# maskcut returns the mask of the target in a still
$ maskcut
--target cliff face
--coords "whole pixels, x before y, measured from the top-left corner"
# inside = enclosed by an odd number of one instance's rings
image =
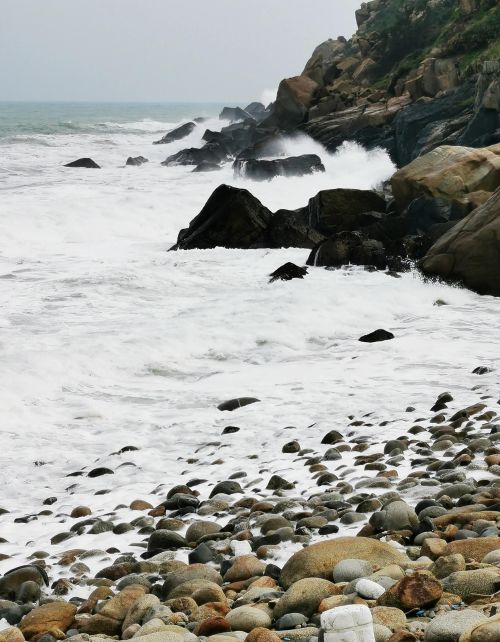
[[[399,165],[442,143],[482,146],[500,141],[500,3],[496,0],[373,0],[362,4],[356,15],[358,30],[351,39],[328,40],[317,47],[300,76],[282,81],[274,110],[274,119],[279,127],[288,130],[301,127],[332,150],[347,139],[355,140],[368,147],[384,146]]]

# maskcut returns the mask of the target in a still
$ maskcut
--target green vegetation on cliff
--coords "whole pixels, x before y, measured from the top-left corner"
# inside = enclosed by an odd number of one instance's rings
[[[474,71],[475,66],[482,61],[500,58],[500,4],[498,0],[469,0],[465,2],[458,0],[385,0],[371,12],[358,33],[362,39],[365,35],[371,43],[377,42],[371,53],[376,65],[373,70],[372,81],[377,86],[383,86],[390,77],[393,81],[417,68],[424,59],[430,56],[456,58],[462,72]]]

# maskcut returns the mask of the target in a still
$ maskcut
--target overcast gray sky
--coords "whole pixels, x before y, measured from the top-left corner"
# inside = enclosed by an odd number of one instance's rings
[[[355,29],[354,12],[362,0],[0,0],[0,100],[219,101],[259,99],[264,91],[275,88],[281,78],[299,73],[315,46],[329,37],[351,36]]]

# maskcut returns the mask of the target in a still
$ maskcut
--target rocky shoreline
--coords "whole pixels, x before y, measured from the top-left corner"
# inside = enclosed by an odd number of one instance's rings
[[[372,416],[352,417],[344,429],[330,430],[322,436],[320,448],[308,448],[307,438],[295,439],[293,427],[281,447],[292,467],[303,467],[318,491],[305,494],[300,484],[287,480],[287,474],[267,467],[260,480],[248,481],[244,472],[209,486],[201,478],[167,489],[159,485],[159,504],[135,497],[120,511],[95,514],[93,505],[75,506],[70,515],[59,513],[61,532],[53,536],[45,549],[33,553],[29,565],[11,569],[0,580],[0,616],[11,626],[0,631],[0,638],[6,642],[70,640],[78,642],[147,637],[146,642],[180,642],[206,638],[213,642],[299,640],[316,639],[322,612],[342,605],[361,604],[370,608],[376,641],[424,640],[428,642],[496,640],[499,625],[500,589],[500,450],[498,445],[497,400],[481,393],[478,385],[475,404],[464,407],[448,393],[441,393],[426,416],[414,416],[415,408],[407,407],[403,413],[412,426],[398,438],[387,441],[374,426]],[[108,532],[108,550],[88,548],[93,534]],[[57,513],[58,497],[52,497],[41,506],[39,516]],[[229,425],[222,434],[231,455],[231,436],[240,429]],[[114,471],[98,467],[84,474],[100,478]],[[226,404],[225,410],[242,406],[256,399]],[[2,545],[2,559],[8,559],[8,542]],[[131,544],[123,548],[123,534],[128,534]],[[479,381],[487,367],[474,370]],[[383,427],[396,419],[388,418],[376,424]],[[16,520],[21,534],[23,520]]]

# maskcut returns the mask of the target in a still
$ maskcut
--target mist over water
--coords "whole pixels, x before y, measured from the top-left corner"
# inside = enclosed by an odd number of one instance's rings
[[[170,128],[198,114],[194,108],[179,115],[179,109],[125,107],[119,117],[93,105],[93,116],[86,121],[79,110],[45,115],[43,124],[32,115],[19,130],[4,123],[0,139],[0,407],[2,411],[3,445],[0,455],[0,482],[6,485],[15,477],[27,480],[4,498],[2,507],[12,511],[12,517],[33,511],[45,497],[67,488],[66,474],[91,463],[117,466],[110,453],[128,444],[139,446],[134,467],[117,468],[110,494],[92,499],[97,510],[108,510],[135,494],[147,499],[159,482],[172,485],[183,480],[184,460],[202,443],[211,442],[231,420],[243,429],[234,442],[246,454],[249,434],[253,446],[278,466],[287,466],[280,449],[286,426],[296,426],[313,440],[328,429],[346,426],[346,416],[375,411],[378,418],[399,417],[387,429],[387,438],[406,432],[410,419],[402,412],[410,404],[423,411],[434,402],[437,388],[448,389],[466,404],[474,382],[473,366],[489,365],[497,324],[497,301],[462,290],[424,282],[414,273],[398,279],[357,269],[330,271],[313,268],[303,281],[268,284],[269,273],[288,260],[304,265],[308,250],[214,250],[167,253],[179,232],[200,210],[212,192],[222,182],[250,189],[270,209],[302,207],[318,190],[339,187],[373,188],[392,174],[393,167],[385,151],[368,152],[351,143],[328,155],[317,143],[303,136],[285,142],[285,154],[318,153],[326,168],[325,174],[259,183],[234,178],[230,164],[217,173],[194,174],[186,167],[165,168],[159,162],[182,148],[200,145],[204,129],[222,127],[215,108],[199,107],[210,118],[185,139],[170,145],[151,145]],[[26,525],[16,549],[19,562],[61,528],[53,516]],[[199,465],[189,468],[190,477],[228,479],[242,464],[230,456],[214,469],[202,455]],[[229,419],[215,409],[219,402],[241,395],[258,397],[262,403],[238,410]],[[103,482],[82,476],[74,486],[72,504],[86,503]],[[388,346],[359,344],[358,337],[381,326],[397,336]],[[101,170],[67,169],[62,164],[88,155],[102,166]],[[141,167],[123,167],[128,156],[147,156],[151,162]],[[106,535],[78,544],[106,548]],[[288,472],[306,490],[302,468]],[[250,476],[259,477],[258,462],[245,462]],[[481,380],[486,389],[493,381],[488,374]],[[15,564],[0,561],[0,571]],[[450,305],[433,306],[439,297]],[[14,532],[3,535],[17,542]]]

